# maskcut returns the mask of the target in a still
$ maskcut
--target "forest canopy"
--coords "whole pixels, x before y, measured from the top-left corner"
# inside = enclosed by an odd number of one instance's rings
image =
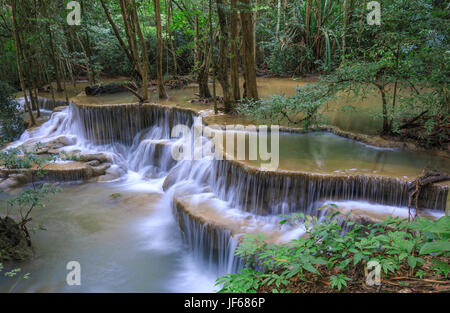
[[[274,120],[281,116],[290,121],[294,120],[290,114],[306,111],[301,90],[294,100],[285,100],[289,105],[265,99],[260,104],[256,81],[257,76],[301,77],[307,75],[315,75],[321,78],[320,83],[327,85],[323,99],[339,92],[350,92],[361,98],[369,91],[378,93],[381,113],[374,117],[383,120],[381,134],[415,139],[427,146],[446,146],[448,139],[449,93],[448,89],[449,65],[449,4],[440,0],[387,0],[375,3],[364,0],[157,0],[121,0],[75,1],[79,8],[79,21],[72,22],[76,8],[71,1],[1,0],[0,27],[1,65],[0,80],[19,90],[27,90],[34,108],[33,96],[54,82],[56,91],[66,90],[65,85],[84,78],[92,86],[100,82],[102,77],[120,76],[129,78],[139,86],[147,86],[154,81],[160,98],[167,97],[167,81],[189,75],[199,86],[198,96],[203,99],[216,99],[209,83],[213,80],[220,84],[224,112],[239,111],[254,117],[262,116]],[[305,116],[301,114],[298,122],[309,126],[319,120],[316,114],[304,123]],[[148,101],[148,89],[143,87],[139,93],[131,90],[142,101]],[[308,111],[319,111],[320,105]],[[249,106],[245,99],[256,102]]]

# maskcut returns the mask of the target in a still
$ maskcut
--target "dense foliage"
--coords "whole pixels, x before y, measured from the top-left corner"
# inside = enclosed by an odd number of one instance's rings
[[[223,285],[222,292],[255,292],[260,291],[287,292],[315,277],[327,279],[330,287],[339,291],[347,288],[350,281],[359,289],[366,277],[365,270],[369,262],[379,265],[382,277],[398,276],[402,273],[407,276],[419,278],[432,275],[447,278],[450,272],[449,260],[450,252],[450,217],[446,216],[434,222],[426,218],[419,218],[412,222],[395,218],[390,218],[383,222],[376,224],[362,225],[347,219],[343,223],[336,212],[319,222],[316,217],[307,216],[302,213],[294,214],[281,223],[289,222],[305,226],[306,236],[282,245],[268,244],[264,235],[247,235],[243,243],[238,248],[235,254],[245,261],[247,267],[236,274],[230,274],[218,279],[217,283]],[[352,230],[344,231],[344,227],[349,228]]]
[[[14,91],[11,87],[4,82],[0,81],[0,141],[11,141],[17,139],[24,130],[24,126],[23,115],[20,110],[21,109],[17,101],[14,100],[12,94],[13,96]]]
[[[31,246],[31,240],[30,231],[27,225],[31,222],[33,210],[37,207],[44,207],[50,196],[58,191],[55,185],[40,182],[47,172],[45,168],[48,163],[55,161],[58,156],[49,156],[45,157],[34,154],[39,149],[40,145],[38,143],[33,151],[24,151],[20,148],[16,148],[0,151],[0,168],[6,172],[10,171],[19,173],[16,175],[29,175],[29,184],[16,194],[10,197],[5,201],[0,201],[0,205],[5,207],[6,217],[0,217],[0,223],[2,223],[2,231],[9,232],[16,232],[15,236],[2,236],[2,240],[0,243],[0,261],[12,254],[17,254],[16,249],[24,249],[22,241],[26,242],[26,245]],[[38,229],[46,230],[41,224]],[[13,277],[16,272],[9,272]],[[9,217],[13,216],[16,220]]]

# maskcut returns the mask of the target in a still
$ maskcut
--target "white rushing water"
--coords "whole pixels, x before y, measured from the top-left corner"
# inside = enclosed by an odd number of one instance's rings
[[[139,231],[139,237],[149,239],[141,244],[144,251],[152,251],[158,255],[177,255],[178,270],[172,275],[173,269],[162,267],[161,272],[167,271],[172,288],[161,287],[161,291],[178,291],[205,292],[216,291],[218,287],[214,286],[215,280],[218,276],[237,271],[243,264],[233,256],[238,243],[228,232],[219,232],[220,239],[219,246],[213,247],[214,242],[204,230],[202,223],[196,223],[184,216],[184,232],[180,232],[174,209],[173,201],[176,194],[186,194],[197,195],[199,200],[213,197],[206,185],[213,176],[212,161],[207,158],[195,161],[185,160],[176,162],[172,157],[171,150],[173,146],[182,144],[187,138],[170,139],[169,123],[163,121],[136,134],[131,145],[115,142],[99,144],[87,139],[76,108],[74,104],[59,112],[55,112],[47,122],[33,131],[27,131],[14,143],[9,147],[16,147],[29,143],[46,142],[62,136],[72,139],[73,145],[63,147],[65,151],[80,151],[84,153],[106,153],[110,155],[115,165],[124,170],[124,175],[112,185],[122,191],[162,195],[152,205],[152,215],[134,223],[134,228]],[[259,217],[229,206],[229,202],[216,199],[212,202],[216,208],[231,220],[236,219],[257,220],[276,228],[280,221],[280,217]],[[175,171],[175,183],[164,192],[163,183],[171,171]],[[98,290],[88,291],[114,291],[107,285],[98,285]],[[208,143],[208,139],[202,138],[203,143]],[[25,288],[28,292],[36,287]],[[202,122],[197,119],[193,124],[197,124]],[[92,193],[85,196],[92,199]],[[30,271],[37,270],[31,266]]]

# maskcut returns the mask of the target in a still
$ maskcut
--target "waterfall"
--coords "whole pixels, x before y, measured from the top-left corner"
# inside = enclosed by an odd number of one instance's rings
[[[133,141],[138,133],[145,129],[156,126],[160,128],[162,132],[159,137],[168,139],[173,125],[182,124],[190,126],[193,125],[194,113],[190,110],[153,104],[125,104],[121,105],[84,106],[86,105],[74,106],[74,112],[78,117],[84,132],[84,137],[94,142],[105,144],[118,142],[130,145]]]
[[[209,192],[225,204],[229,210],[237,210],[251,215],[258,225],[267,222],[271,225],[276,225],[276,220],[272,222],[270,218],[283,214],[301,211],[311,215],[320,216],[316,209],[319,203],[326,201],[334,201],[355,200],[394,206],[407,206],[408,202],[407,180],[388,177],[365,175],[319,174],[284,171],[263,171],[240,162],[227,160],[212,160],[206,157],[196,160],[174,160],[172,156],[172,148],[192,138],[171,138],[171,130],[174,125],[183,124],[190,128],[203,125],[196,113],[188,109],[152,104],[135,105],[131,104],[98,106],[92,105],[78,105],[71,102],[70,106],[59,112],[55,112],[48,121],[36,130],[26,132],[11,146],[18,146],[30,140],[43,141],[63,135],[75,138],[74,144],[63,149],[109,153],[115,164],[132,173],[136,173],[145,178],[158,178],[168,196],[163,198],[161,205],[173,215],[181,230],[183,239],[196,258],[205,267],[222,274],[233,272],[242,267],[242,261],[235,257],[234,252],[239,242],[228,228],[188,213],[173,198],[181,191],[193,194]],[[422,207],[439,210],[445,210],[448,191],[448,186],[432,186],[422,192],[420,202]],[[201,140],[204,144],[212,145],[212,140],[202,136]],[[74,174],[68,178],[84,179],[82,173]],[[62,177],[53,177],[54,181]]]
[[[202,263],[204,268],[217,273],[220,276],[239,271],[243,267],[243,263],[241,259],[235,256],[235,251],[238,245],[238,241],[232,236],[230,231],[226,229],[218,227],[212,224],[204,224],[198,219],[189,215],[178,205],[176,205],[175,215],[183,234],[183,238],[189,249],[193,253],[194,257]]]
[[[48,111],[52,111],[53,110],[57,107],[63,106],[67,106],[67,102],[64,100],[59,99],[55,99],[55,100],[42,97],[37,97],[37,105],[38,103],[40,109]],[[17,101],[22,109],[26,108],[25,107],[25,101],[24,97],[20,97],[22,98],[17,98]],[[30,101],[29,97],[26,98]]]

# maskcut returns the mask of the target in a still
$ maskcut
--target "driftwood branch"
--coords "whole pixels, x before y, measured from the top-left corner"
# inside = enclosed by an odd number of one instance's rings
[[[414,123],[415,122],[421,118],[423,116],[429,112],[429,110],[426,110],[424,111],[420,114],[409,121],[405,122],[401,127],[400,125],[400,129],[403,129],[413,125]]]
[[[446,173],[438,171],[427,171],[424,169],[421,176],[412,181],[408,184],[409,200],[408,204],[409,216],[409,220],[416,218],[418,214],[419,204],[419,197],[422,190],[427,186],[432,184],[450,180],[450,176]],[[415,208],[415,214],[412,219],[411,208]]]
[[[135,89],[129,87],[129,86],[125,84],[121,85],[130,92],[139,99],[140,103],[143,103],[145,101],[143,97],[137,92],[138,87],[134,84],[134,86],[136,90],[133,90]]]

